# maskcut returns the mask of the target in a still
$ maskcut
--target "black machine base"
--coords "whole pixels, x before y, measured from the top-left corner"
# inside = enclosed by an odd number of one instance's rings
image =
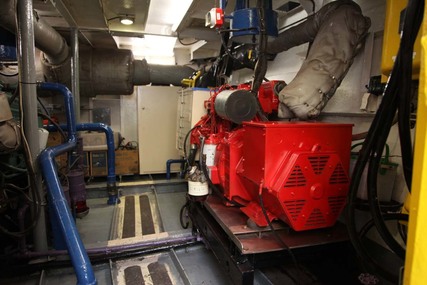
[[[236,207],[225,206],[220,199],[214,196],[210,196],[205,202],[190,202],[189,207],[189,216],[193,224],[193,230],[202,236],[206,245],[210,248],[222,266],[231,278],[234,284],[253,284],[256,269],[265,270],[267,276],[273,267],[281,267],[285,265],[293,271],[289,280],[295,280],[287,284],[308,284],[315,280],[314,284],[327,284],[331,280],[325,282],[317,282],[323,278],[318,278],[306,269],[312,264],[315,272],[321,267],[314,263],[317,257],[320,261],[330,259],[336,253],[343,255],[334,259],[334,264],[329,274],[337,275],[342,274],[337,267],[343,266],[348,263],[349,257],[346,253],[350,250],[351,246],[348,242],[347,232],[345,226],[339,222],[332,228],[302,232],[295,232],[282,222],[272,222],[276,233],[272,232],[270,228],[259,228],[251,226],[246,216]],[[356,273],[345,273],[346,284],[352,284],[350,280],[357,280]],[[326,268],[323,271],[327,277],[330,269]],[[283,284],[284,278],[279,284]],[[343,258],[344,262],[339,260]],[[288,246],[287,250],[284,245]]]

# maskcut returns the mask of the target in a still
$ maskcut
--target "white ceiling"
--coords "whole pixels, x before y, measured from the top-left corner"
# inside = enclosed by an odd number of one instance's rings
[[[80,43],[95,47],[112,48],[131,48],[137,58],[145,57],[149,62],[154,63],[163,57],[163,61],[173,62],[173,49],[187,49],[191,54],[191,58],[210,57],[218,55],[220,47],[220,36],[215,30],[204,27],[205,15],[219,1],[209,0],[102,0],[95,1],[78,0],[34,0],[34,7],[38,13],[38,15],[59,31],[67,39],[70,28],[76,23],[80,31]],[[126,14],[135,16],[135,23],[129,27],[121,24],[118,17]],[[229,0],[226,11],[227,15],[234,9],[235,0]],[[273,9],[280,6],[290,0],[273,0]],[[299,0],[311,7],[312,0]],[[177,37],[184,43],[196,43],[193,45],[182,45]],[[313,0],[317,3],[324,1],[318,0]]]

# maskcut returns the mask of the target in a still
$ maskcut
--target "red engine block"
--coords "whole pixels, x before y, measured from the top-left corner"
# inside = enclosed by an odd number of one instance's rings
[[[206,138],[207,143],[216,145],[215,161],[214,166],[209,166],[210,178],[213,184],[220,186],[223,194],[228,200],[236,202],[242,205],[241,210],[259,226],[268,226],[260,204],[261,198],[268,216],[271,220],[279,219],[285,222],[297,231],[307,230],[333,226],[345,205],[349,186],[348,172],[349,168],[352,125],[348,124],[340,124],[297,122],[244,122],[242,126],[232,128],[228,122],[212,128],[212,118],[200,121],[200,130]],[[209,133],[209,129],[215,129],[221,131]],[[216,124],[221,124],[221,119],[217,118]]]

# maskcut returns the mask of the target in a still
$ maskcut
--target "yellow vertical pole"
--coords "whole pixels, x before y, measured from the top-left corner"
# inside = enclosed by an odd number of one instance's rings
[[[414,166],[410,206],[410,211],[407,248],[405,264],[404,281],[404,285],[411,285],[426,284],[427,276],[427,75],[426,71],[427,57],[427,10],[425,7],[424,14],[424,20],[422,26],[422,30],[421,47],[422,45],[420,84],[419,88],[415,143]]]

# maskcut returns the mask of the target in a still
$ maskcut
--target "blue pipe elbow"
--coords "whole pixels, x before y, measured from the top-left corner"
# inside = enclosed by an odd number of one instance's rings
[[[97,283],[90,261],[79,234],[66,199],[63,193],[59,179],[56,173],[56,167],[54,163],[54,160],[57,155],[70,151],[76,146],[76,142],[68,142],[64,144],[46,149],[41,152],[39,159],[43,175],[48,191],[49,202],[51,203],[51,208],[61,231],[61,234],[67,247],[76,275],[78,282],[77,284],[97,284]]]
[[[64,98],[64,103],[67,121],[67,125],[63,127],[68,131],[68,139],[66,143],[53,147],[47,148],[40,153],[39,157],[39,161],[48,191],[48,195],[54,217],[58,223],[62,236],[66,243],[69,255],[74,268],[77,279],[79,285],[89,284],[94,285],[97,283],[90,261],[79,234],[72,215],[68,206],[67,201],[63,193],[54,162],[55,157],[63,153],[73,150],[76,146],[77,142],[75,116],[74,112],[73,99],[72,95],[68,88],[60,84],[54,83],[39,83],[37,88],[58,92],[62,94]]]
[[[169,180],[170,180],[171,176],[171,165],[177,163],[183,164],[187,161],[184,159],[168,159],[166,163],[166,179]]]
[[[77,131],[102,131],[106,134],[107,148],[107,162],[108,160],[107,185],[108,197],[107,204],[114,205],[120,203],[119,192],[116,183],[115,157],[114,134],[112,129],[108,125],[101,123],[82,123],[76,125]],[[56,127],[52,125],[44,127],[50,132],[57,131]],[[67,130],[66,126],[62,125],[60,129]]]
[[[115,155],[114,136],[113,130],[108,125],[101,123],[83,123],[77,125],[77,131],[102,131],[106,134],[107,148],[107,160],[108,164],[107,175],[107,189],[109,197],[106,204],[113,205],[120,203],[120,200],[117,186],[116,185]]]

